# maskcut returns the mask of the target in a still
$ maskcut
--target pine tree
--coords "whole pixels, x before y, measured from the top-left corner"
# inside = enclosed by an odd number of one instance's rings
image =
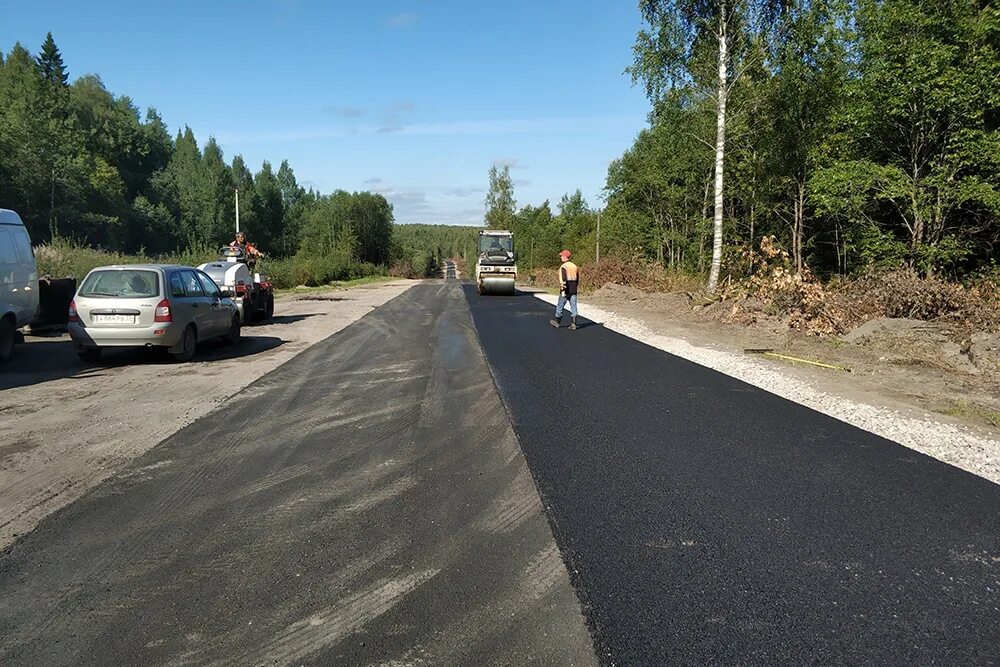
[[[68,83],[68,75],[66,71],[62,56],[54,40],[51,32],[48,32],[40,53],[36,60],[37,64],[44,79],[49,82],[59,86],[66,86]]]

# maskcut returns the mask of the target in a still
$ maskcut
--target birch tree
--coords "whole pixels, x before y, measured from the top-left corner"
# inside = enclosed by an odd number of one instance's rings
[[[634,48],[634,63],[627,69],[635,82],[642,81],[654,106],[653,117],[654,122],[658,107],[668,92],[684,89],[694,98],[712,98],[715,113],[714,162],[713,232],[712,253],[707,289],[710,294],[717,290],[722,260],[725,204],[725,167],[728,102],[733,85],[739,80],[742,66],[754,58],[751,46],[754,40],[748,38],[766,31],[783,6],[782,0],[641,0],[639,6],[646,28],[639,32]],[[712,60],[714,64],[710,71],[707,66]]]

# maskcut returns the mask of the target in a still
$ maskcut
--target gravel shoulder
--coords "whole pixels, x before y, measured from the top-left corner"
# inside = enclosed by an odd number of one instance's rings
[[[72,502],[168,436],[225,403],[247,385],[409,289],[415,282],[402,280],[335,291],[290,295],[278,299],[275,317],[266,324],[244,327],[242,344],[235,348],[206,343],[192,363],[175,364],[148,350],[108,353],[99,365],[85,365],[78,360],[66,335],[45,338],[29,337],[0,375],[0,550],[37,525],[43,518]]]
[[[971,401],[978,403],[995,399],[998,378],[988,375],[961,377],[947,369],[925,364],[894,364],[885,351],[872,350],[811,339],[785,331],[754,329],[714,322],[699,322],[679,312],[675,304],[667,303],[664,295],[652,295],[661,298],[661,304],[645,299],[581,298],[580,315],[624,335],[738,379],[1000,484],[1000,431],[976,420],[932,412],[936,407]],[[850,367],[852,373],[796,365],[745,354],[742,349],[761,347]],[[556,296],[538,292],[536,298],[555,304]]]

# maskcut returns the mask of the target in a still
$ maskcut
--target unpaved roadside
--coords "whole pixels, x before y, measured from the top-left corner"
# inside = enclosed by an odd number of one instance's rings
[[[0,550],[51,513],[71,503],[133,459],[178,430],[220,406],[248,384],[408,289],[415,282],[402,280],[344,290],[293,295],[279,299],[272,322],[244,328],[242,342],[236,349],[207,343],[192,363],[177,365],[150,351],[121,351],[110,354],[98,365],[84,365],[77,359],[66,335],[52,338],[28,338],[28,343],[18,349],[14,360],[0,372]]]

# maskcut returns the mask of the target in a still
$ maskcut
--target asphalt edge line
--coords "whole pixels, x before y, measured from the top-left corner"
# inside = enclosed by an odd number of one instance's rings
[[[579,304],[580,314],[611,331],[740,381],[930,457],[996,484],[1000,484],[1000,440],[978,435],[964,427],[904,414],[898,410],[860,402],[817,389],[810,381],[786,375],[776,368],[728,351],[699,346],[684,339],[658,333],[634,319],[590,305]],[[531,295],[548,305],[555,305],[557,296],[536,292]],[[824,399],[836,399],[835,405]]]

